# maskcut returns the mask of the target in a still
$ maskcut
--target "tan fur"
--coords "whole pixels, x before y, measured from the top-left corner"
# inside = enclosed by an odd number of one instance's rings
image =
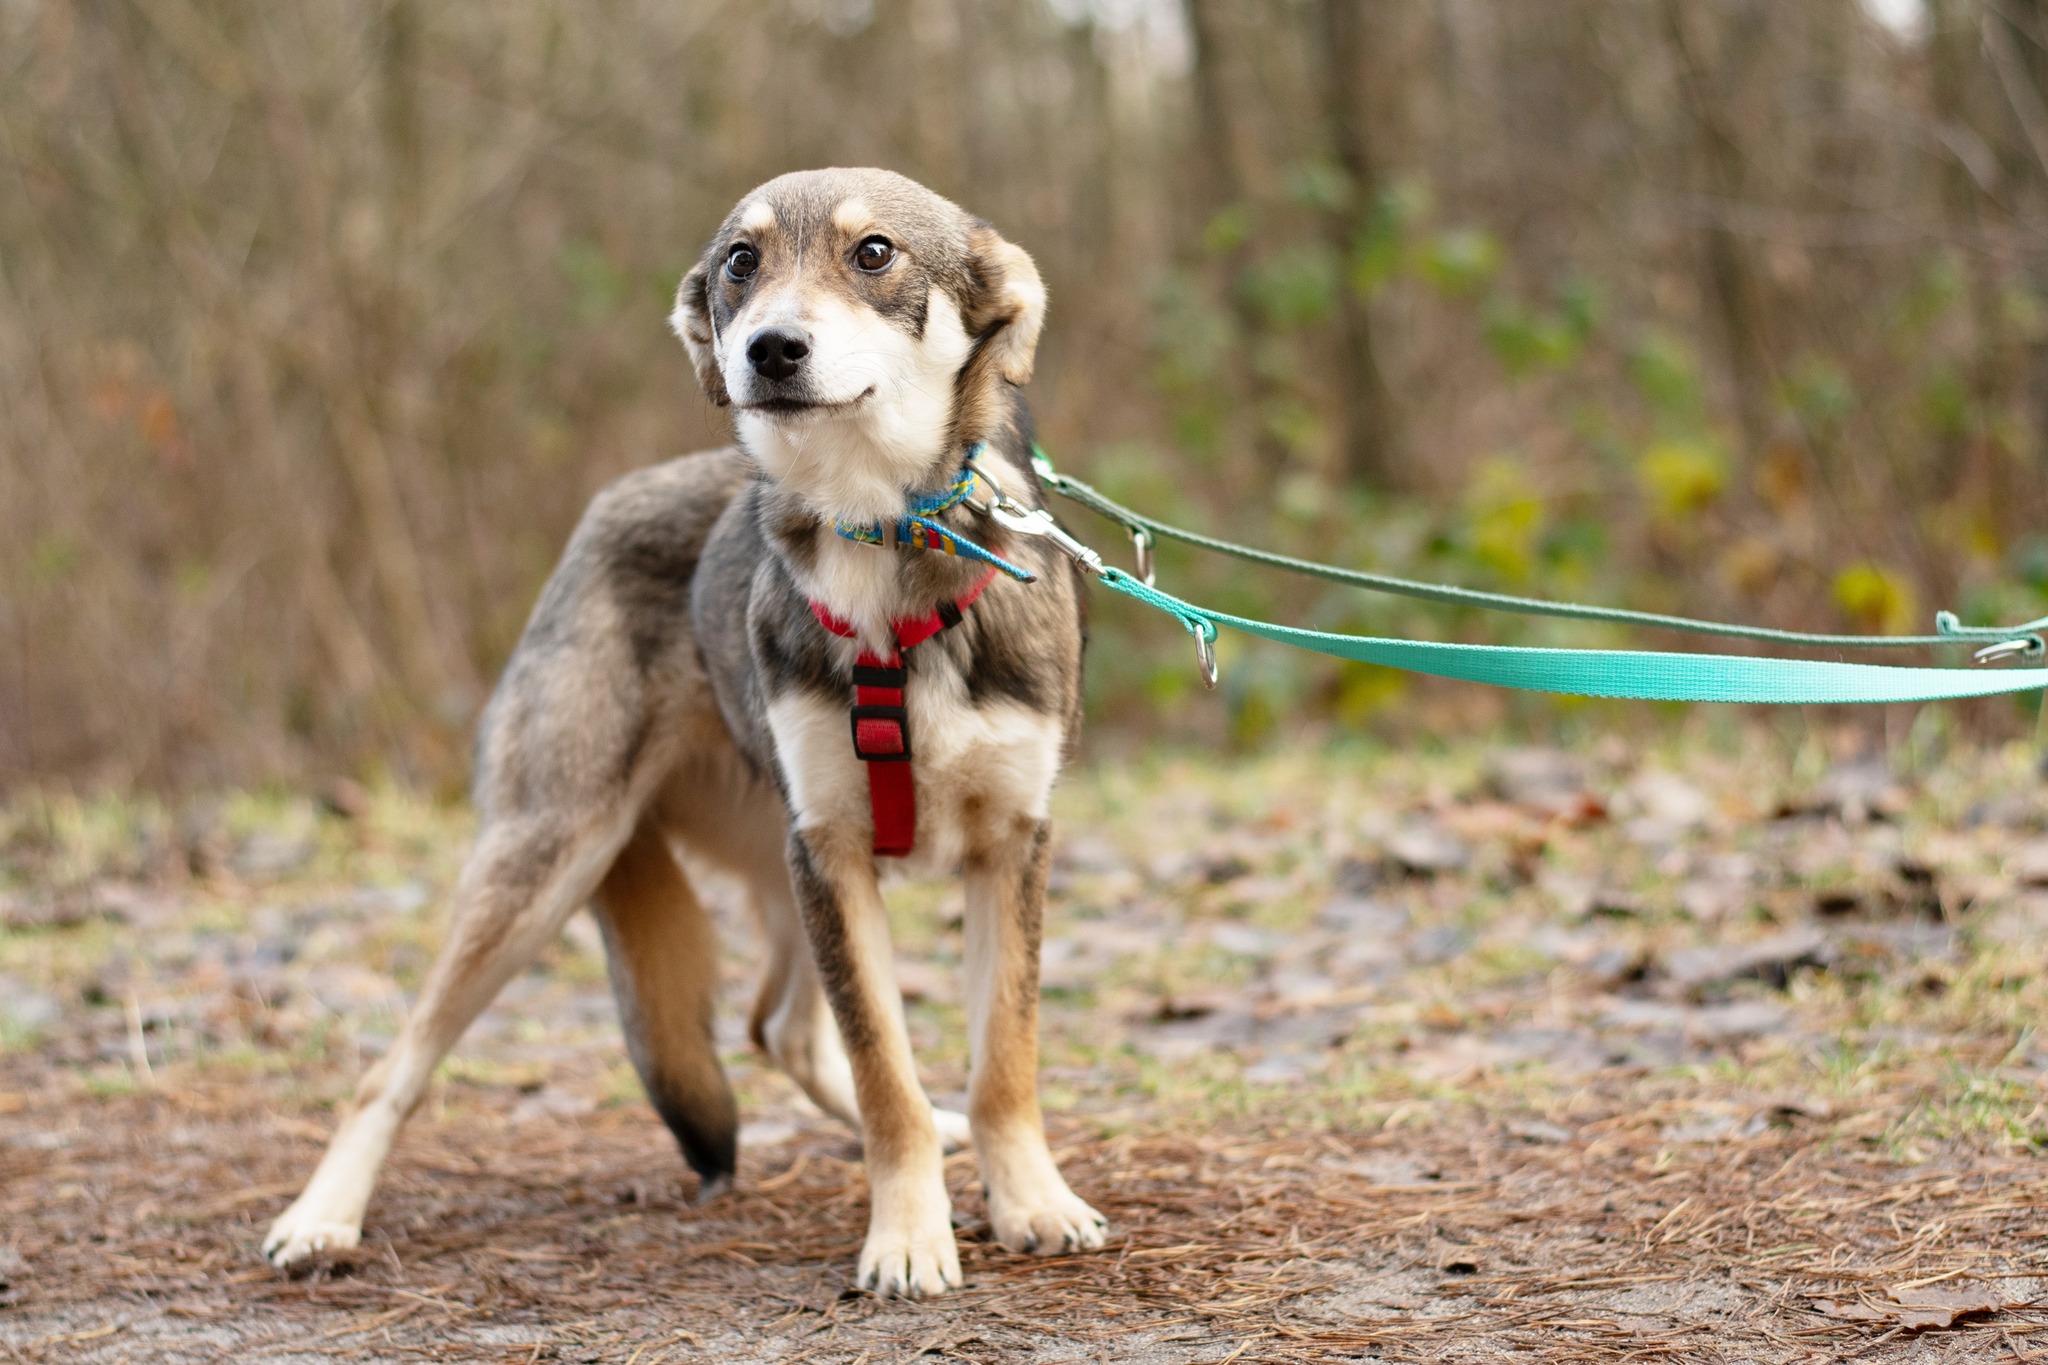
[[[1047,293],[1031,256],[986,226],[977,226],[969,234],[973,266],[981,287],[976,294],[976,306],[962,318],[966,330],[981,340],[956,384],[956,437],[962,439],[995,423],[1002,406],[1003,385],[1021,385],[1031,378],[1047,305]]]
[[[991,285],[982,292],[986,302],[982,310],[965,319],[970,334],[989,337],[984,347],[996,372],[1012,384],[1023,385],[1032,378],[1036,350],[1046,313],[1047,293],[1034,263],[1026,252],[985,225],[974,228],[969,235],[977,269],[986,275]]]
[[[716,1143],[737,1128],[735,1105],[717,1056],[712,1022],[718,984],[718,951],[713,925],[671,853],[666,833],[655,820],[643,819],[601,884],[594,903],[607,945],[607,957],[631,1054],[651,1099],[673,1126],[684,1124],[702,1142]],[[718,1193],[708,1187],[699,1199]]]
[[[438,1063],[470,1023],[513,975],[524,969],[557,934],[570,913],[587,900],[632,827],[625,811],[613,811],[563,837],[550,830],[501,826],[481,838],[457,887],[454,925],[391,1052],[364,1075],[353,1103],[305,1190],[273,1226],[265,1241],[265,1252],[282,1265],[321,1251],[355,1247],[372,1186],[401,1123],[417,1106]],[[530,875],[537,840],[545,855],[539,876]]]
[[[731,400],[717,362],[717,339],[706,297],[708,278],[706,267],[700,264],[687,272],[681,281],[670,319],[672,329],[682,342],[700,384],[710,399],[720,407],[728,406]]]
[[[833,223],[845,237],[853,238],[864,234],[872,224],[873,214],[865,200],[858,197],[849,197],[839,203],[833,212]]]

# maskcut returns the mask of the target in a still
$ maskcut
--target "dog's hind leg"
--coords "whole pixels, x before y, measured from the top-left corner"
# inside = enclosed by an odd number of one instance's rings
[[[1071,1191],[1055,1165],[1045,1138],[1037,1089],[1039,956],[1050,827],[1040,820],[1014,830],[1015,837],[990,840],[988,849],[971,851],[966,861],[965,949],[971,1054],[970,1113],[974,1142],[987,1193],[990,1226],[995,1238],[1011,1251],[1050,1254],[1102,1246],[1106,1220]]]
[[[687,1162],[700,1176],[699,1203],[729,1188],[735,1167],[738,1120],[735,1102],[716,1052],[712,1018],[719,975],[715,929],[655,821],[644,818],[602,883],[594,904],[606,943],[609,968],[630,1055],[656,1109],[678,1141]]]
[[[750,1037],[821,1109],[859,1131],[861,1124],[851,1067],[821,988],[784,871],[778,869],[780,886],[765,877],[749,887],[770,958],[750,1016]]]
[[[480,722],[476,792],[481,830],[455,891],[451,931],[391,1052],[364,1076],[357,1097],[304,1192],[273,1225],[262,1246],[280,1266],[320,1251],[355,1246],[371,1189],[402,1121],[418,1102],[442,1057],[512,976],[532,962],[574,911],[591,899],[680,757],[731,742],[708,689],[689,624],[688,597],[706,534],[747,475],[736,455],[679,460],[627,475],[594,499],[548,583]]]
[[[401,1123],[418,1103],[437,1065],[471,1022],[514,974],[528,966],[557,934],[568,915],[588,899],[630,832],[633,812],[625,806],[583,824],[541,815],[492,821],[480,834],[457,887],[452,930],[390,1052],[363,1076],[353,1104],[303,1193],[273,1224],[262,1246],[272,1263],[285,1266],[324,1250],[344,1250],[356,1246],[371,1190]]]
[[[786,861],[778,849],[772,860],[764,859],[747,869],[749,892],[768,952],[768,962],[751,1015],[749,1036],[822,1109],[860,1132],[862,1125],[855,1094],[852,1068],[821,985],[791,887]],[[932,1115],[945,1151],[966,1147],[970,1130],[966,1114],[935,1106]]]

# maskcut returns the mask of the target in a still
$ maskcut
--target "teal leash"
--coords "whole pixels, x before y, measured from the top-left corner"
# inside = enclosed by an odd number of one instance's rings
[[[2017,693],[2048,688],[2048,667],[1972,670],[1666,652],[1459,644],[1370,637],[1282,626],[1201,607],[1148,584],[1151,537],[1163,536],[1254,562],[1344,584],[1465,606],[1694,632],[1812,647],[1881,648],[1990,642],[1977,656],[1981,663],[2020,655],[2041,656],[2046,618],[2014,627],[1964,627],[1948,611],[1937,614],[1937,634],[1929,636],[1859,636],[1794,632],[1496,594],[1336,568],[1200,535],[1139,514],[1055,469],[1042,450],[1033,449],[1038,474],[1048,487],[1125,527],[1139,547],[1143,578],[1102,564],[1091,552],[1075,559],[1111,589],[1172,616],[1194,637],[1206,684],[1216,685],[1214,646],[1218,625],[1333,657],[1508,688],[1592,697],[1775,704],[1837,704],[1915,702]],[[1013,528],[1074,544],[1041,513],[1048,530]]]
[[[1674,701],[1815,704],[1921,702],[2048,689],[2048,668],[1972,670],[1665,652],[1480,645],[1416,641],[1321,632],[1263,622],[1198,606],[1149,586],[1120,568],[1106,568],[1099,578],[1105,586],[1175,617],[1195,639],[1207,682],[1214,686],[1213,644],[1217,625],[1332,657],[1507,688],[1579,696]]]
[[[1968,644],[2026,645],[2025,654],[2038,657],[2045,650],[2041,631],[2048,628],[2048,617],[2008,627],[1963,627],[1952,612],[1937,612],[1935,635],[1877,636],[1798,632],[1587,604],[1565,603],[1417,581],[1318,563],[1211,537],[1146,516],[1115,501],[1080,480],[1058,472],[1040,448],[1034,447],[1034,464],[1045,486],[1121,525],[1138,542],[1142,568],[1152,539],[1166,538],[1258,564],[1363,589],[1497,611],[1647,627],[1818,648],[1886,648]],[[1994,657],[2020,652],[2012,649]]]

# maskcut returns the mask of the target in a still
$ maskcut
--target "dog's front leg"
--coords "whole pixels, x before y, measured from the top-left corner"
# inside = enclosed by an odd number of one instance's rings
[[[850,1062],[864,1137],[864,1153],[872,1201],[869,1233],[859,1261],[858,1284],[884,1297],[936,1295],[961,1284],[961,1275],[943,1174],[940,1143],[930,1104],[917,1079],[893,968],[887,921],[871,853],[815,827],[792,832],[788,841],[791,873],[807,935]]]
[[[1049,827],[1045,821],[1023,821],[969,854],[966,865],[965,947],[972,1065],[969,1118],[986,1189],[990,1224],[995,1238],[1011,1251],[1050,1254],[1101,1247],[1106,1230],[1105,1218],[1072,1193],[1055,1165],[1045,1139],[1037,1089],[1038,1047],[1039,954],[1047,871]]]

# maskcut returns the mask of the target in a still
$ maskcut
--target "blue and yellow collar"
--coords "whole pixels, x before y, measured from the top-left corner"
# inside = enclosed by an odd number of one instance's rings
[[[840,537],[876,547],[935,551],[989,564],[1021,582],[1035,581],[1035,575],[929,518],[989,491],[973,463],[986,447],[978,442],[968,450],[960,472],[948,487],[929,493],[913,493],[906,498],[906,512],[892,523],[884,518],[869,522],[834,520],[833,528]]]

